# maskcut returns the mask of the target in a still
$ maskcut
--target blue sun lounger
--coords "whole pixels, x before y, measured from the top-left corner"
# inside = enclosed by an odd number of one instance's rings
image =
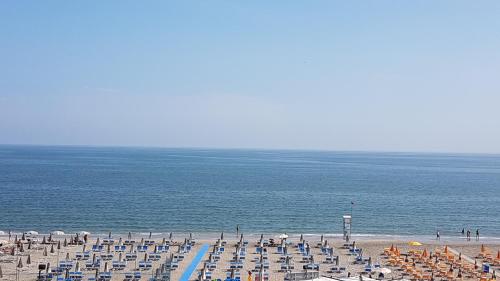
[[[126,253],[125,258],[126,261],[135,261],[137,258],[137,253],[133,252],[134,253]]]
[[[137,251],[140,252],[146,252],[148,250],[148,246],[146,245],[138,245],[137,247]]]

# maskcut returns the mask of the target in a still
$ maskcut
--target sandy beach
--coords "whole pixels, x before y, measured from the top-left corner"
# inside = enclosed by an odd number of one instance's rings
[[[121,254],[124,261],[126,252],[137,251],[137,246],[146,243],[151,244],[146,251],[137,253],[137,260],[126,261],[124,268],[119,270],[113,269],[113,262],[119,259],[120,253],[114,249],[120,240],[125,241],[127,236],[112,235],[113,243],[108,250],[106,245],[100,251],[92,251],[92,246],[105,241],[106,237],[90,237],[84,247],[91,255],[85,260],[77,258],[77,254],[83,251],[84,245],[64,245],[64,240],[69,241],[70,235],[54,236],[51,244],[46,240],[46,244],[41,244],[44,235],[31,236],[22,241],[23,252],[20,247],[15,247],[14,256],[12,252],[15,236],[9,240],[5,235],[0,237],[2,241],[0,260],[1,271],[3,276],[0,280],[37,280],[39,264],[50,264],[51,269],[66,259],[74,265],[67,272],[74,272],[78,263],[84,281],[96,276],[96,270],[86,270],[85,266],[95,253],[97,259],[103,254],[111,254],[108,261],[101,261],[99,273],[106,271],[111,272],[111,280],[125,280],[125,273],[141,272],[141,280],[149,280],[160,266],[179,251],[179,247],[187,242],[193,245],[190,250],[184,253],[184,258],[178,261],[178,268],[171,271],[171,280],[179,280],[185,271],[188,270],[193,260],[203,246],[208,245],[208,249],[198,264],[192,265],[196,268],[187,280],[198,280],[198,277],[210,255],[218,244],[219,237],[210,235],[200,235],[200,239],[194,236],[192,242],[177,234],[172,241],[157,235],[151,238],[147,236],[133,236],[135,244],[126,246]],[[456,238],[439,241],[421,238],[421,246],[410,246],[407,242],[414,241],[414,237],[391,239],[380,237],[355,237],[355,249],[362,249],[363,262],[355,263],[357,255],[352,252],[339,236],[324,236],[322,248],[320,235],[303,236],[302,243],[299,235],[293,235],[286,240],[288,252],[294,267],[290,272],[305,272],[303,267],[311,262],[303,262],[305,256],[298,248],[299,242],[309,246],[309,253],[314,259],[313,263],[319,264],[319,276],[338,277],[357,276],[361,274],[375,278],[379,278],[379,267],[386,270],[383,279],[412,279],[410,275],[404,273],[399,266],[389,264],[390,257],[383,250],[394,247],[402,257],[412,259],[412,255],[406,256],[408,252],[443,252],[446,246],[448,253],[459,255],[464,262],[472,261],[481,254],[481,249],[487,252],[495,259],[500,248],[500,241],[492,239],[485,241],[466,241]],[[262,256],[257,249],[260,245],[260,236],[254,235],[243,238],[244,257],[241,261],[241,268],[235,271],[235,277],[239,276],[243,280],[247,280],[251,270],[253,279],[260,274],[256,264]],[[280,269],[283,263],[279,260],[283,256],[275,245],[280,245],[279,234],[262,236],[269,266],[266,270],[271,281],[283,281],[286,273]],[[235,256],[236,246],[239,241],[234,234],[224,236],[225,245],[215,269],[207,271],[207,279],[218,279],[225,280],[230,274],[230,266]],[[169,250],[159,254],[159,260],[151,260],[151,268],[140,270],[138,264],[144,260],[149,260],[155,248],[166,243],[170,245]],[[326,263],[326,256],[322,249],[326,243],[333,251],[333,256],[338,256],[339,262]],[[464,275],[458,279],[473,280],[478,278]],[[366,272],[367,262],[368,258],[373,272]],[[477,259],[479,270],[483,259]],[[29,246],[28,239],[37,240]],[[332,268],[338,267],[340,271],[332,272]],[[49,252],[54,244],[54,253]],[[61,243],[61,248],[57,249],[57,243]],[[417,260],[415,267],[421,268]],[[499,267],[492,266],[491,272]],[[28,256],[32,264],[27,264]],[[459,275],[456,269],[453,274]],[[47,256],[43,255],[47,248]],[[22,267],[18,266],[21,259]],[[274,245],[268,244],[274,240]],[[18,234],[18,240],[22,237]]]

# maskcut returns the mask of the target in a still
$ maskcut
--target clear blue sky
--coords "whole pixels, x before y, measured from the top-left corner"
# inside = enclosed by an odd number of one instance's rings
[[[0,1],[0,143],[18,144],[123,145],[185,147],[291,148],[304,149],[472,152],[500,152],[500,1],[327,1]]]

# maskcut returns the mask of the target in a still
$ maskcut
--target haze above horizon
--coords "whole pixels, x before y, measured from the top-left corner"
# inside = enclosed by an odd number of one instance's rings
[[[220,1],[130,2],[4,1],[0,2],[0,143],[11,144],[236,148],[437,152],[500,153],[500,1],[432,1],[407,2],[387,1],[263,1],[242,2]]]

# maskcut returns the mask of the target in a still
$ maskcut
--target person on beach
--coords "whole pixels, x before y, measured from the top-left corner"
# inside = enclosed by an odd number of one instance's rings
[[[477,229],[476,232],[476,241],[479,241],[479,229]]]
[[[239,236],[239,232],[240,230],[239,223],[236,227],[236,233],[237,231],[236,236],[238,237]]]
[[[461,233],[463,237],[465,234],[465,228],[462,228],[462,229]]]
[[[467,236],[466,234],[467,240],[467,241],[471,241],[470,240],[471,233],[470,230],[467,230]]]
[[[88,235],[86,234],[84,234],[83,239],[85,244],[87,244],[88,240]]]
[[[439,240],[440,240],[440,234],[439,229],[436,233],[436,239]]]

